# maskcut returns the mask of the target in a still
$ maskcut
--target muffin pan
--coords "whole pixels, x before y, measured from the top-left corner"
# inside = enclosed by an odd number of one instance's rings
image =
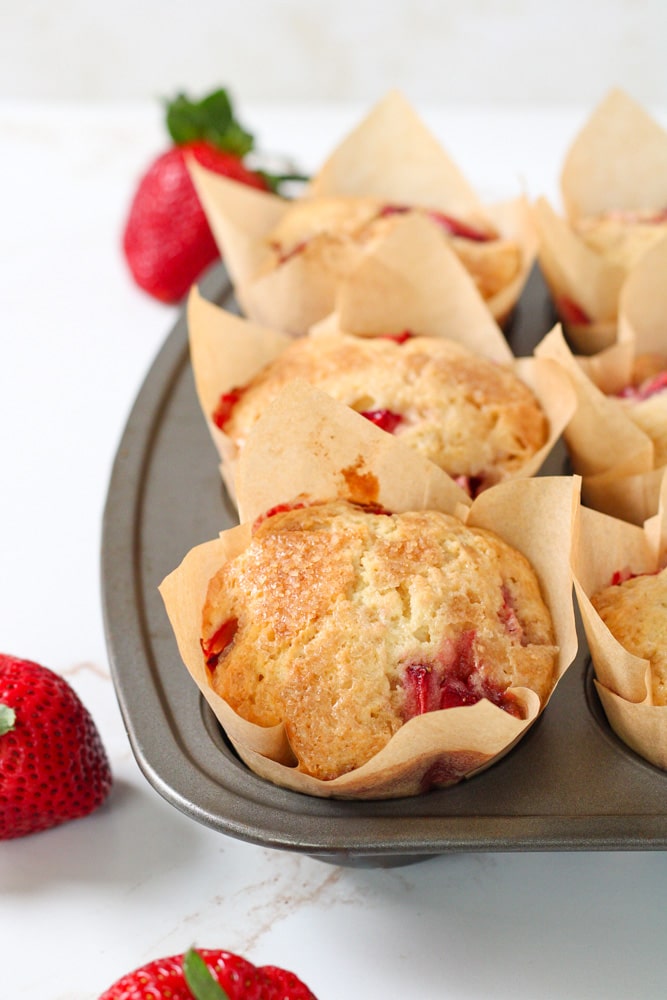
[[[111,476],[103,522],[102,555],[102,597],[108,653],[117,696],[134,755],[146,778],[165,799],[191,818],[229,836],[268,847],[299,852],[341,865],[392,866],[455,851],[648,850],[667,848],[667,775],[638,757],[615,737],[605,718],[595,692],[588,653],[581,628],[579,652],[542,716],[511,753],[480,775],[451,788],[408,799],[368,802],[350,802],[309,797],[274,786],[250,772],[235,754],[181,661],[157,587],[190,549],[236,523],[236,514],[226,495],[218,473],[218,458],[197,402],[189,359],[186,322],[183,314],[165,342],[141,388],[120,443]],[[516,355],[527,355],[554,323],[554,314],[540,273],[533,271],[507,336]],[[230,309],[236,309],[225,270],[217,265],[200,285],[204,296]],[[558,475],[567,471],[565,453],[561,447],[553,453],[544,472]]]

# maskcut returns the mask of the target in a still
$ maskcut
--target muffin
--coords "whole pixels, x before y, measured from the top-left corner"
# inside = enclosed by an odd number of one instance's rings
[[[587,246],[613,264],[619,266],[628,272],[636,266],[647,251],[667,236],[667,208],[658,212],[652,211],[612,211],[593,216],[585,216],[573,222],[573,228]]]
[[[337,332],[328,332],[292,341],[248,383],[223,393],[211,418],[239,453],[258,419],[282,389],[297,378],[305,380],[355,410],[442,468],[472,497],[497,482],[516,475],[545,444],[549,436],[549,423],[534,393],[510,368],[476,355],[460,345],[440,337],[412,336],[407,330],[400,336],[361,338]]]
[[[512,479],[495,485],[471,500],[442,469],[340,402],[300,379],[285,387],[254,427],[239,458],[236,478],[239,524],[192,548],[161,583],[160,590],[182,661],[242,762],[258,777],[295,792],[329,798],[376,800],[412,796],[474,778],[513,750],[547,707],[578,649],[570,560],[579,494],[578,477],[550,476]],[[300,599],[321,616],[312,624],[312,646],[294,646],[292,685],[304,681],[301,653],[325,653],[327,626],[340,613],[340,657],[363,638],[383,664],[387,658],[386,631],[406,640],[404,667],[413,666],[413,706],[434,707],[428,653],[439,671],[456,661],[466,690],[485,691],[466,664],[479,669],[488,692],[522,714],[520,718],[487,697],[461,707],[423,712],[407,719],[365,764],[325,780],[301,770],[283,722],[261,726],[241,716],[213,685],[236,645],[233,661],[238,664],[242,645],[240,624],[247,599],[231,577],[242,577],[251,584],[247,603],[278,600],[278,584],[287,588],[280,619],[272,632],[280,640],[297,615]],[[530,564],[554,629],[541,648],[535,623],[544,620],[524,594],[516,595],[522,576],[513,560],[493,564],[488,536],[498,539]],[[277,541],[272,530],[286,518],[309,518],[325,500],[334,502],[336,514],[306,540],[313,562],[275,551],[304,541],[305,530],[283,531]],[[503,652],[479,659],[479,648],[501,626],[514,655],[525,657],[523,674],[512,676]],[[431,603],[460,607],[462,635],[456,640],[443,622],[439,643]],[[262,658],[273,641],[255,606],[250,628],[256,629],[256,646]],[[437,588],[461,555],[469,583],[457,591],[451,579],[441,594]],[[546,684],[536,680],[532,665],[542,655],[552,660]],[[436,524],[454,524],[453,540],[439,545]],[[341,514],[361,509],[364,535]],[[489,590],[489,622],[480,623],[482,595]],[[360,601],[368,603],[366,620],[353,629],[344,623],[365,612]],[[332,593],[334,574],[346,581],[349,585],[337,596]],[[419,525],[416,539],[403,537],[405,523]],[[372,554],[362,554],[363,537],[377,540]],[[269,560],[262,567],[256,546],[266,543]],[[352,532],[352,553],[347,563],[341,549]],[[410,627],[396,633],[400,615],[410,620]],[[477,555],[478,544],[489,558],[487,566]],[[310,687],[312,697],[324,697],[322,688]],[[397,709],[410,715],[406,697]],[[257,674],[254,650],[249,668]],[[280,691],[276,701],[291,697]]]
[[[630,573],[617,572],[611,585],[591,596],[591,603],[611,633],[626,650],[650,663],[651,671],[650,691],[652,704],[667,706],[667,568],[655,573],[634,575]]]
[[[667,572],[665,559],[667,479],[662,480],[659,512],[639,526],[583,506],[578,511],[579,526],[573,551],[573,580],[595,676],[595,688],[608,721],[615,734],[636,753],[661,769],[667,769],[667,658],[664,651],[667,634]]]
[[[418,214],[456,252],[478,285],[487,312],[503,325],[512,315],[535,260],[537,238],[527,198],[523,195],[490,205],[483,203],[434,135],[402,95],[394,91],[385,96],[331,152],[300,196],[290,201],[268,192],[259,192],[208,171],[195,162],[190,163],[192,179],[232,281],[240,309],[250,319],[299,337],[332,312],[341,280],[355,272],[373,246],[386,240],[400,219]]]
[[[417,215],[430,221],[459,258],[473,279],[483,299],[488,302],[518,277],[522,266],[522,249],[516,240],[502,236],[488,220],[457,218],[440,210],[388,203],[373,198],[345,197],[302,198],[291,205],[279,222],[265,237],[270,252],[261,273],[268,273],[300,254],[313,251],[327,260],[329,267],[343,277],[350,273],[359,262],[361,254],[391,233],[399,221],[407,216]]]
[[[523,708],[513,688],[529,688],[544,704],[555,684],[558,653],[552,621],[529,560],[489,529],[467,526],[453,516],[434,509],[391,514],[380,507],[339,500],[283,504],[255,521],[249,544],[210,579],[202,615],[201,646],[212,688],[241,717],[264,728],[283,724],[300,772],[327,782],[358,768],[380,751],[406,722],[418,715],[473,704],[485,699],[521,719]]]
[[[560,330],[556,328],[546,336],[535,350],[535,356],[554,360],[566,370],[577,395],[576,411],[563,433],[573,470],[582,476],[582,497],[588,506],[639,525],[657,512],[660,486],[667,461],[667,366],[665,356],[652,349],[653,341],[647,338],[644,346],[641,338],[620,341],[595,356],[586,358],[572,354]]]
[[[535,221],[539,235],[538,258],[571,344],[580,354],[592,354],[614,343],[619,314],[619,299],[624,282],[656,244],[667,237],[667,131],[625,92],[615,88],[601,101],[575,137],[564,159],[560,183],[564,214],[558,214],[543,196],[535,203]]]

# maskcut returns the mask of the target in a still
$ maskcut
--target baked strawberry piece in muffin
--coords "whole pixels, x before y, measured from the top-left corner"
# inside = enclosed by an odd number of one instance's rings
[[[467,526],[452,515],[430,510],[397,514],[340,500],[282,505],[256,521],[249,545],[211,578],[202,615],[201,645],[212,688],[243,718],[265,728],[283,723],[300,771],[326,781],[360,767],[383,748],[400,727],[419,714],[471,705],[484,698],[521,719],[524,707],[513,688],[530,688],[544,704],[555,682],[557,651],[551,618],[534,571],[524,556],[489,530]]]

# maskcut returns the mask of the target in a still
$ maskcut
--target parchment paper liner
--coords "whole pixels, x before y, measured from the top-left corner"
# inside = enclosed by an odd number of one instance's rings
[[[634,353],[667,353],[667,236],[647,252],[625,281],[621,291],[619,309],[618,342],[634,345]]]
[[[376,198],[393,203],[439,210],[470,221],[491,222],[502,235],[519,243],[522,259],[517,276],[486,303],[497,321],[505,322],[518,300],[536,256],[537,242],[529,206],[524,196],[484,207],[462,174],[401,94],[392,90],[331,154],[306,189],[303,197],[344,196]],[[348,240],[338,246],[314,238],[303,251],[269,273],[262,273],[272,256],[264,240],[290,206],[290,201],[252,189],[214,174],[192,160],[190,167],[195,186],[228,269],[240,306],[249,319],[300,336],[313,325],[332,311],[339,278],[351,272],[363,257],[364,249]]]
[[[565,219],[558,215],[544,196],[536,200],[533,210],[538,237],[538,259],[541,270],[572,347],[581,354],[591,354],[602,350],[614,341],[616,333],[618,300],[625,273],[622,268],[610,262],[590,248]],[[578,323],[568,319],[566,310],[561,303],[566,299],[580,306],[590,319],[589,323]]]
[[[629,569],[634,573],[653,572],[664,563],[667,534],[667,523],[665,517],[666,481],[663,476],[659,512],[641,526],[629,523],[592,509],[583,507],[579,509],[577,534],[573,554],[573,565],[575,589],[595,673],[595,686],[610,725],[619,738],[641,756],[662,769],[667,769],[667,706],[657,706],[652,703],[650,662],[632,654],[614,637],[593,606],[589,598],[610,584],[614,572]]]
[[[564,433],[573,468],[582,478],[582,500],[589,506],[639,525],[656,513],[665,465],[655,465],[655,450],[651,437],[630,418],[627,411],[611,395],[630,383],[635,357],[647,353],[667,353],[667,240],[663,240],[647,253],[625,282],[620,296],[618,334],[613,345],[591,358],[572,354],[559,328],[554,328],[535,349],[535,356],[554,359],[568,372],[577,395],[576,411]],[[667,392],[654,399],[654,406],[664,407],[664,418],[667,423]]]
[[[501,330],[486,308],[474,283],[454,253],[425,220],[412,217],[400,222],[392,234],[338,289],[335,312],[310,330],[311,337],[333,330],[363,337],[409,330],[455,341],[484,357],[509,367],[535,394],[549,422],[549,437],[543,446],[517,474],[523,477],[534,475],[544,463],[573,414],[577,401],[569,379],[558,364],[547,359],[514,358]],[[231,499],[234,495],[234,480],[237,450],[230,438],[213,423],[211,417],[221,394],[246,383],[291,342],[289,335],[240,318],[204,300],[195,287],[188,300],[188,322],[192,363],[198,396],[207,424],[221,459],[220,471]]]
[[[322,797],[387,798],[417,794],[432,784],[447,784],[479,771],[509,751],[540,713],[537,696],[523,689],[515,689],[526,707],[527,719],[517,720],[488,702],[434,713],[409,720],[382,751],[357,770],[330,781],[322,781],[296,771],[282,725],[264,730],[239,718],[209,686],[199,643],[201,612],[208,582],[220,564],[246,546],[254,518],[270,507],[303,494],[316,499],[337,496],[364,501],[374,500],[394,511],[434,508],[455,514],[470,523],[494,530],[528,557],[539,578],[552,615],[559,648],[557,675],[559,679],[576,655],[577,641],[573,611],[570,553],[579,482],[571,476],[512,481],[490,489],[471,504],[461,501],[462,493],[444,473],[346,407],[303,382],[293,382],[262,416],[247,444],[240,463],[237,485],[242,524],[195,548],[163,582],[160,588],[184,662],[244,762],[260,776],[293,790]]]
[[[660,211],[667,208],[667,132],[628,95],[616,88],[603,99],[575,138],[565,158],[561,175],[561,193],[566,215],[560,217],[543,197],[534,206],[539,239],[538,260],[556,304],[564,297],[580,305],[591,319],[590,325],[563,321],[572,348],[582,354],[593,354],[610,345],[615,339],[619,297],[623,283],[629,272],[588,247],[571,226],[579,219],[614,210]]]
[[[599,103],[573,141],[565,157],[561,174],[561,190],[567,217],[572,220],[616,209],[658,211],[667,207],[667,131],[639,104],[628,94],[619,88],[613,88]]]

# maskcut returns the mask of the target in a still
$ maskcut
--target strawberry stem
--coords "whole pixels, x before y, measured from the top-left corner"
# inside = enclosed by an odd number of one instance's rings
[[[4,704],[0,704],[0,736],[14,729],[16,717],[14,709]]]
[[[241,158],[253,148],[255,138],[236,120],[230,98],[226,90],[221,88],[204,97],[199,101],[193,101],[184,94],[178,94],[174,100],[167,102],[166,123],[170,135],[176,145],[182,145],[199,140],[206,141],[216,148],[233,154]]]
[[[306,175],[295,173],[291,173],[279,174],[271,173],[258,168],[255,172],[261,176],[265,181],[269,190],[275,193],[280,193],[280,189],[283,183],[290,182],[306,182],[311,179]]]
[[[175,145],[180,146],[199,141],[205,141],[213,147],[242,159],[254,149],[254,136],[237,121],[228,92],[222,87],[196,102],[181,93],[166,104],[166,126]],[[305,182],[310,178],[296,172],[276,173],[257,168],[252,171],[264,180],[269,191],[280,195],[280,187],[287,182]]]
[[[229,1000],[229,996],[213,977],[205,962],[195,949],[190,948],[183,958],[183,971],[186,982],[195,1000]]]

